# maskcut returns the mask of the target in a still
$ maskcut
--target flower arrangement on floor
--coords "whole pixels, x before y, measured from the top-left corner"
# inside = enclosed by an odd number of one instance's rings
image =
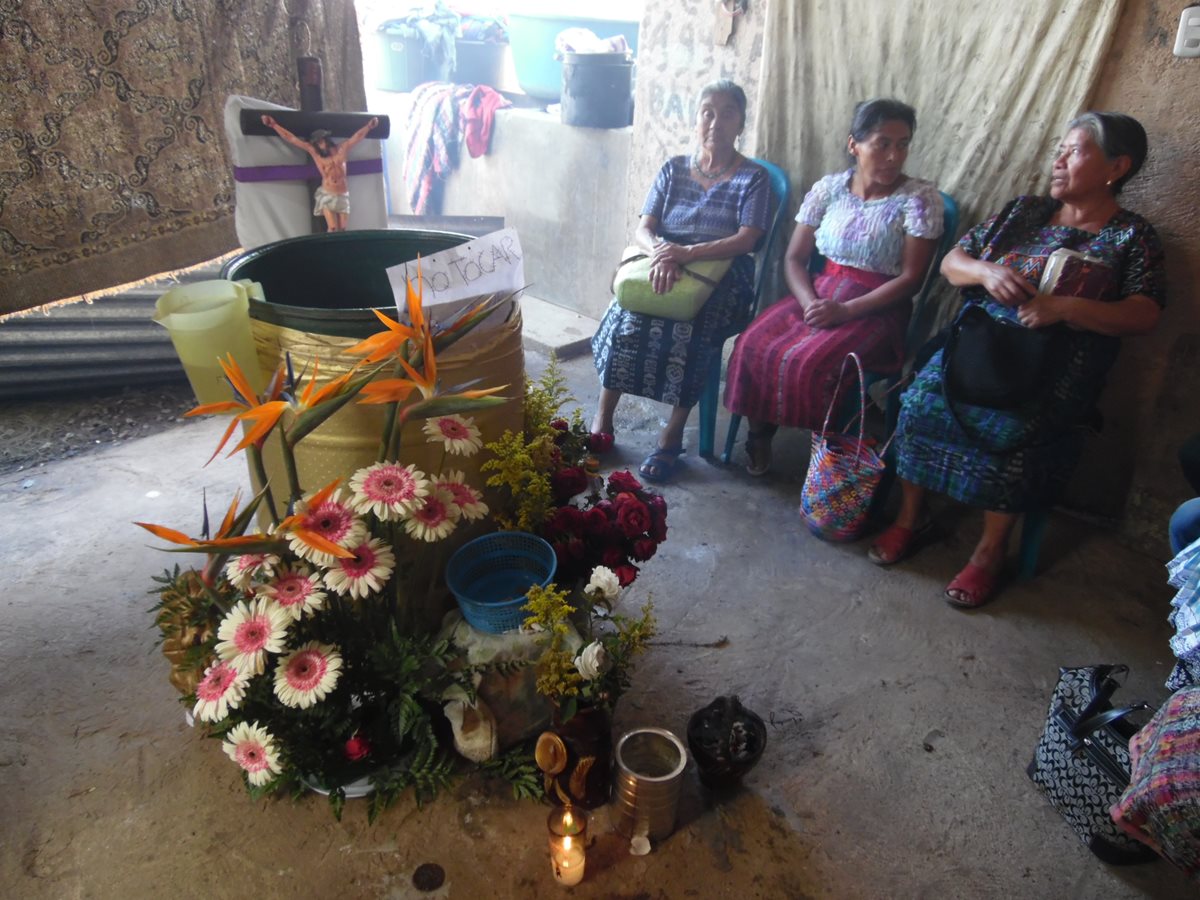
[[[232,389],[231,401],[197,406],[188,414],[235,413],[212,458],[223,450],[240,424],[247,430],[230,454],[245,450],[263,488],[243,509],[236,496],[212,535],[206,511],[199,538],[156,524],[136,523],[181,551],[206,555],[203,567],[169,571],[160,580],[156,620],[173,664],[172,682],[182,691],[195,719],[241,769],[253,797],[310,784],[327,788],[335,813],[340,816],[346,783],[368,775],[374,788],[370,819],[410,787],[420,803],[446,784],[454,764],[434,731],[444,693],[455,688],[471,698],[478,670],[464,665],[451,643],[412,633],[406,584],[398,571],[398,553],[406,542],[422,546],[445,539],[463,523],[488,515],[481,495],[446,458],[473,454],[482,447],[479,431],[464,413],[504,402],[493,389],[441,391],[437,376],[437,356],[509,298],[487,297],[438,330],[424,317],[420,295],[408,285],[408,325],[376,312],[386,329],[347,350],[360,359],[348,372],[317,389],[317,360],[308,379],[295,376],[290,358],[275,371],[264,394],[256,395],[232,358],[221,363]],[[295,452],[298,443],[353,399],[388,405],[378,461],[353,473],[345,487],[336,482],[305,492],[298,480]],[[442,471],[428,474],[397,459],[401,427],[422,418],[426,436],[444,447]],[[261,448],[273,437],[281,444],[288,482],[286,506],[277,508],[262,462]],[[250,533],[256,515],[265,513],[270,527]]]
[[[652,601],[647,600],[636,618],[613,613],[623,588],[616,573],[603,566],[595,566],[585,587],[573,594],[554,585],[534,586],[527,593],[525,629],[545,634],[544,647],[537,663],[537,691],[557,705],[560,721],[567,722],[583,707],[599,707],[611,713],[622,695],[630,686],[634,658],[643,652],[657,630]],[[572,649],[571,633],[574,628],[582,639],[577,649]]]
[[[662,496],[649,491],[628,471],[613,472],[605,481],[598,476],[598,463],[589,453],[589,436],[577,408],[569,420],[561,415],[561,408],[571,400],[554,358],[541,378],[526,384],[524,434],[506,432],[501,440],[486,445],[495,457],[484,464],[481,470],[494,472],[486,484],[501,490],[508,499],[507,508],[495,511],[502,527],[532,531],[552,544],[558,560],[556,582],[574,586],[602,565],[613,572],[623,588],[633,583],[641,569],[636,565],[652,558],[667,535],[667,503]]]

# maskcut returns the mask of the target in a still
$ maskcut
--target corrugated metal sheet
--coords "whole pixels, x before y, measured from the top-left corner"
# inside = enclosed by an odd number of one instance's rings
[[[165,329],[151,320],[156,300],[175,284],[219,277],[220,266],[213,264],[174,278],[153,282],[127,292],[48,309],[0,321],[0,402],[36,397],[185,380],[185,376]]]

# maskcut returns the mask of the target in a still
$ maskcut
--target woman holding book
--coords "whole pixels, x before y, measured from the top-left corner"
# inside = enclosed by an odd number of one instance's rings
[[[881,566],[896,563],[912,552],[925,525],[924,501],[927,490],[939,492],[984,511],[983,533],[969,560],[945,590],[947,602],[961,608],[975,608],[993,598],[1016,516],[1054,503],[1079,459],[1085,426],[1124,336],[1143,334],[1154,328],[1165,300],[1164,252],[1152,226],[1141,217],[1120,207],[1115,196],[1140,168],[1147,153],[1146,133],[1137,121],[1123,114],[1088,112],[1072,121],[1053,161],[1049,197],[1022,196],[1012,201],[996,216],[967,233],[943,261],[940,272],[963,293],[963,313],[978,306],[994,319],[1007,319],[1031,329],[1058,329],[1049,368],[1035,396],[1005,409],[947,401],[943,386],[943,350],[937,351],[921,369],[905,394],[894,445],[903,500],[896,521],[871,545],[870,559]],[[1086,259],[1085,296],[1065,295],[1040,282],[1050,255],[1060,248],[1075,252],[1070,263]]]

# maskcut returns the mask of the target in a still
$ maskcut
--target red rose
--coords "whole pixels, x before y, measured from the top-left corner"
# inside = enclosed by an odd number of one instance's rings
[[[593,432],[585,438],[585,446],[591,453],[605,453],[612,449],[614,445],[614,435],[611,433]]]
[[[642,484],[627,470],[612,473],[609,477],[608,482],[608,489],[610,493],[631,492],[637,492],[642,490]]]
[[[559,431],[566,431],[569,427],[569,423],[564,418],[556,418],[549,423],[550,427]]]
[[[586,554],[586,546],[581,539],[574,537],[569,540],[567,547],[569,555],[573,560],[579,560],[584,558]]]
[[[581,467],[568,467],[555,472],[551,477],[551,486],[556,499],[561,503],[587,490],[588,482],[586,474]]]
[[[617,511],[617,522],[626,536],[630,538],[634,538],[645,534],[651,526],[651,519],[649,509],[640,501],[628,494],[621,494],[620,497],[630,497],[628,501],[619,504]]]
[[[615,569],[617,566],[627,562],[627,557],[620,546],[609,545],[604,548],[601,554],[601,564],[611,569]]]
[[[658,543],[665,541],[667,536],[667,527],[665,519],[654,519],[649,530],[649,538]]]
[[[637,566],[630,564],[616,566],[614,572],[618,579],[621,586],[625,587],[632,583],[636,578],[639,570]]]
[[[346,757],[351,761],[359,761],[369,756],[371,751],[370,745],[366,738],[356,732],[344,745],[344,752]]]
[[[632,558],[640,563],[648,560],[654,556],[657,548],[657,541],[646,538],[641,538],[633,542],[631,554]]]
[[[554,536],[566,535],[573,536],[577,535],[583,530],[585,523],[584,513],[576,507],[567,504],[557,509],[549,521],[549,529]]]
[[[603,510],[594,507],[583,512],[583,529],[584,533],[590,536],[596,536],[601,534],[607,527],[609,523],[608,517]]]
[[[649,494],[645,501],[653,513],[659,514],[665,519],[667,512],[667,504],[664,498],[658,494]]]

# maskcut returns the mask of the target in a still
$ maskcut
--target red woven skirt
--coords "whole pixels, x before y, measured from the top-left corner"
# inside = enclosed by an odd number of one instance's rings
[[[859,354],[866,370],[888,374],[900,371],[904,360],[904,338],[911,309],[910,301],[898,302],[879,312],[829,328],[813,328],[804,323],[802,306],[790,295],[768,308],[738,338],[728,368],[725,404],[729,411],[751,420],[812,429],[820,426],[836,387],[843,359],[851,350]],[[824,270],[812,283],[818,297],[844,302],[867,294],[896,276],[869,272],[827,261]]]

